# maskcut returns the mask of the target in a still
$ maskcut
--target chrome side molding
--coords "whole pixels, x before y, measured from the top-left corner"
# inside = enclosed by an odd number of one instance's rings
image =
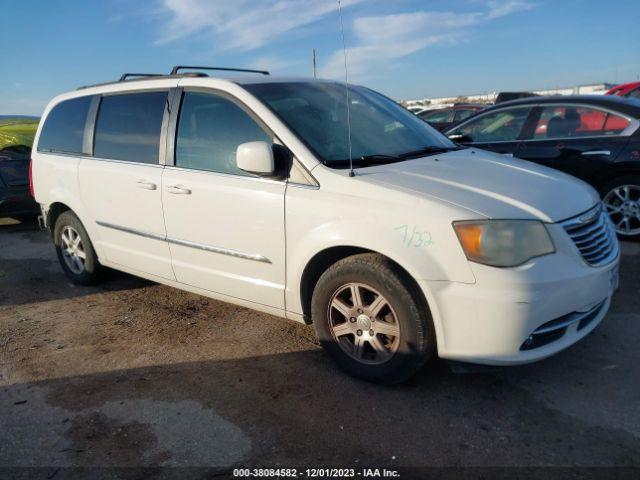
[[[131,228],[109,223],[108,222],[96,221],[96,224],[103,227],[128,233],[140,236],[157,240],[166,241],[166,237],[165,236],[143,231]]]
[[[131,228],[100,221],[95,222],[100,226],[152,239],[163,241],[174,244],[202,250],[209,252],[215,253],[258,262],[271,264],[272,262],[266,257],[260,254],[252,254],[230,249],[212,246],[165,236],[139,230]]]
[[[194,242],[167,237],[167,242],[188,247],[199,249],[206,251],[225,255],[265,263],[273,263],[267,258],[260,254],[250,254],[234,250],[207,245]]]

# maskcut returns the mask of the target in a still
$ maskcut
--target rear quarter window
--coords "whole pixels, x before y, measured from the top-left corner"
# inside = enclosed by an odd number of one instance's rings
[[[41,152],[82,153],[83,149],[83,139],[86,120],[92,97],[88,96],[68,100],[61,102],[52,108],[46,118],[38,141],[37,150]]]

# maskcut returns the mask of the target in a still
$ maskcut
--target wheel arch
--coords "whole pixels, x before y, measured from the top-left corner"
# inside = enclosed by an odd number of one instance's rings
[[[359,254],[366,253],[373,253],[381,256],[388,260],[393,269],[402,277],[410,291],[415,297],[426,315],[432,316],[428,300],[415,278],[410,272],[394,259],[380,252],[373,250],[355,246],[342,245],[329,247],[317,252],[307,263],[303,271],[300,283],[300,296],[305,323],[312,324],[311,311],[311,304],[313,292],[321,275],[332,265],[345,258]]]
[[[592,184],[602,198],[607,192],[603,191],[608,185],[618,178],[628,176],[640,176],[640,163],[636,162],[624,162],[622,163],[616,163],[609,167],[600,170],[592,176]]]
[[[49,228],[52,236],[54,231],[56,222],[59,216],[66,211],[73,211],[73,209],[65,203],[57,201],[51,204],[47,212],[46,224]]]

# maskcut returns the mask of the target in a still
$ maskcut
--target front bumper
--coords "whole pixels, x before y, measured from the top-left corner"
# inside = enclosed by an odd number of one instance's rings
[[[424,282],[423,287],[430,301],[438,338],[439,355],[444,358],[477,363],[497,365],[512,365],[533,362],[550,356],[574,344],[594,329],[602,320],[608,311],[613,293],[617,287],[618,257],[605,266],[594,268],[585,263],[572,242],[559,225],[551,225],[550,230],[557,249],[557,253],[535,259],[520,267],[503,269],[471,264],[476,280],[475,285],[452,282]]]

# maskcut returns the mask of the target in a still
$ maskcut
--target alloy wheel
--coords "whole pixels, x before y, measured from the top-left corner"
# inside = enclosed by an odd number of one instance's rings
[[[61,248],[64,261],[68,268],[75,274],[81,274],[84,272],[85,268],[86,255],[80,234],[71,226],[65,226],[62,231],[61,236]]]
[[[603,201],[614,225],[617,233],[622,236],[632,236],[640,234],[640,186],[636,185],[620,185],[605,195]]]
[[[401,330],[397,315],[390,303],[382,294],[373,288],[363,283],[348,283],[337,289],[332,296],[329,304],[327,317],[329,321],[330,329],[335,340],[346,354],[359,362],[369,364],[381,364],[390,360],[397,351],[400,341]]]

